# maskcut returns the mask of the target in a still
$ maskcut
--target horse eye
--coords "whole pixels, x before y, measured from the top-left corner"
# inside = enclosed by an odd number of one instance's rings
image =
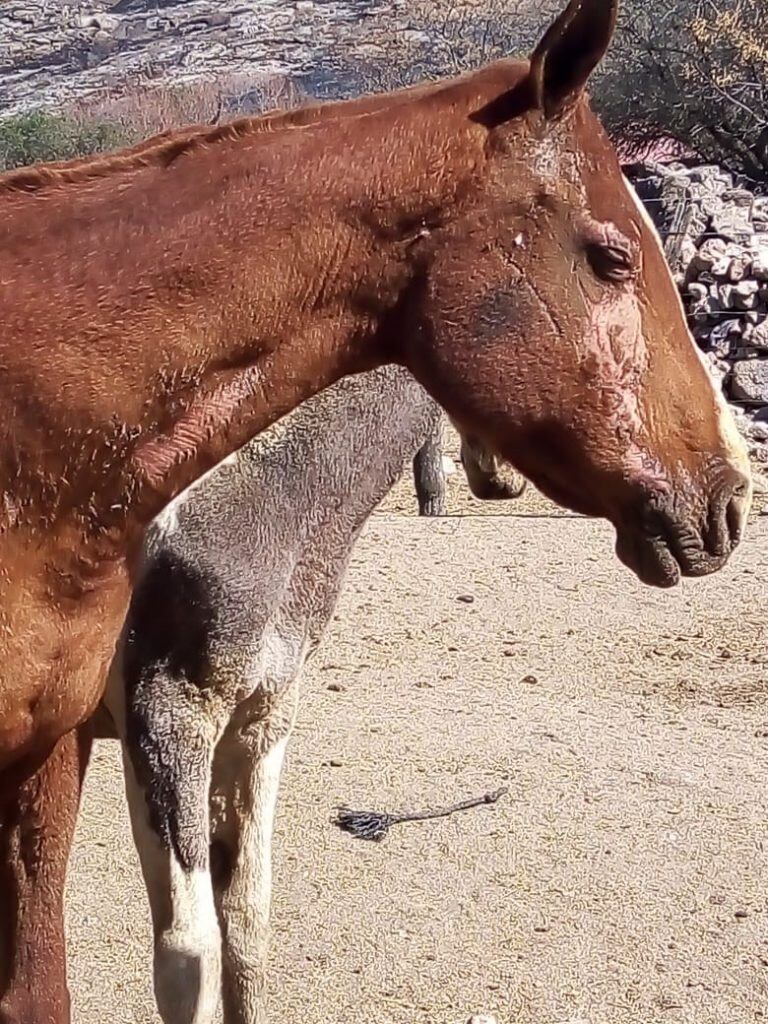
[[[624,282],[635,276],[636,270],[634,255],[629,247],[617,244],[607,243],[588,243],[587,248],[587,255],[591,266],[596,275],[605,280],[615,282]]]

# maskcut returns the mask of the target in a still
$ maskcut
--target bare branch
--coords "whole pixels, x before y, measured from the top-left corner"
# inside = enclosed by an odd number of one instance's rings
[[[625,0],[620,29],[600,84],[591,90],[609,128],[623,140],[669,136],[698,151],[703,158],[719,160],[733,170],[762,178],[768,187],[768,168],[766,158],[768,123],[768,37],[762,0]]]

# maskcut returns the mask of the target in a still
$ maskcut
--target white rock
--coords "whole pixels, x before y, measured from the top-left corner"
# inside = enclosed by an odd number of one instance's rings
[[[731,392],[733,398],[757,405],[763,405],[768,404],[768,359],[754,359],[750,360],[740,360],[734,363],[731,379]]]
[[[717,238],[711,238],[703,242],[698,251],[691,265],[691,270],[694,274],[701,271],[709,271],[716,262],[725,255],[726,243],[724,240]]]
[[[739,282],[743,280],[747,274],[751,263],[750,257],[748,253],[742,250],[739,255],[731,258],[727,273],[728,280],[735,282]]]
[[[726,280],[728,277],[731,264],[731,258],[725,254],[713,261],[710,271],[715,278]]]
[[[733,308],[745,310],[753,309],[757,304],[757,299],[759,287],[757,281],[747,280],[740,281],[732,286],[731,300]]]
[[[760,281],[768,281],[768,249],[758,249],[754,255],[751,262],[751,275],[756,279]]]
[[[751,332],[750,337],[750,344],[756,347],[761,348],[768,349],[768,317],[756,325]]]
[[[753,232],[751,221],[751,216],[754,199],[753,195],[745,189],[733,188],[722,194],[723,204],[722,209],[716,212],[712,218],[712,227],[719,234],[732,241],[741,241],[749,237]]]
[[[695,257],[698,250],[695,242],[690,236],[685,236],[681,242],[679,254],[679,265],[683,267],[689,266]]]

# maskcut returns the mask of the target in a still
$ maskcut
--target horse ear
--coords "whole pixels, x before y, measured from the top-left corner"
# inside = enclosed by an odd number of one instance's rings
[[[570,0],[568,6],[549,27],[535,49],[530,60],[529,84],[535,104],[548,119],[561,115],[576,101],[586,85],[588,78],[603,58],[612,38],[616,23],[618,0]]]

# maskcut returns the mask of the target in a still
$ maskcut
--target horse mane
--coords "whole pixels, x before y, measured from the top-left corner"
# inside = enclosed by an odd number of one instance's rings
[[[376,112],[386,106],[393,106],[429,95],[452,91],[455,87],[463,85],[479,72],[471,73],[446,81],[420,83],[391,93],[374,94],[350,100],[321,103],[285,110],[275,110],[253,117],[243,117],[223,124],[190,126],[168,130],[121,150],[63,161],[44,163],[0,173],[0,195],[38,192],[50,186],[81,183],[154,165],[167,167],[183,154],[224,141],[232,141],[249,136],[305,127],[321,122]]]
[[[341,104],[325,104],[282,111],[273,111],[254,117],[243,117],[227,123],[215,125],[194,125],[165,131],[124,149],[104,154],[97,154],[69,160],[45,163],[17,169],[0,174],[0,194],[13,193],[35,193],[46,187],[86,181],[153,165],[168,166],[184,153],[225,140],[232,141],[248,135],[303,125],[321,119]]]

